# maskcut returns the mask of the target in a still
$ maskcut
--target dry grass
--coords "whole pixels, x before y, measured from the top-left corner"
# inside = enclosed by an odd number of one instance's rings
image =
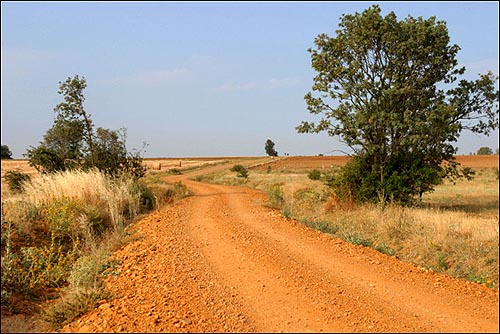
[[[68,275],[76,279],[75,275],[85,275],[85,268],[81,268],[75,273],[74,265],[79,257],[98,253],[119,246],[127,235],[126,227],[133,217],[148,209],[144,204],[144,200],[149,198],[153,201],[146,187],[131,178],[112,179],[97,171],[82,172],[74,171],[47,175],[39,175],[24,187],[24,192],[19,194],[10,194],[2,197],[2,312],[6,306],[19,312],[31,312],[22,305],[31,305],[30,299],[44,301],[48,289],[65,285]],[[73,316],[92,303],[103,292],[98,282],[91,287],[92,295],[74,295],[71,286],[64,291],[73,296],[70,307],[77,308],[71,312],[63,311],[69,307],[63,305],[54,315],[53,320],[64,321],[63,318]],[[88,258],[104,267],[108,262],[103,258],[94,257]],[[87,298],[85,303],[81,303],[83,297]]]

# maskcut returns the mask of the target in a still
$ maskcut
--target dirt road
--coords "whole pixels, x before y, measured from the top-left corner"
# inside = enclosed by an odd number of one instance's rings
[[[64,331],[149,332],[433,332],[498,332],[498,293],[482,286],[419,269],[367,248],[346,243],[310,229],[266,207],[266,197],[260,192],[247,188],[204,184],[188,180],[185,175],[170,178],[177,181],[180,177],[195,194],[151,214],[134,225],[139,239],[115,253],[115,257],[121,260],[120,275],[108,279],[108,287],[115,295],[115,299],[101,302],[100,307],[66,327]]]

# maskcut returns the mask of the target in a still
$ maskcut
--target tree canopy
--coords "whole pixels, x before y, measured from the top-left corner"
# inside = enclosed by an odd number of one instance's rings
[[[393,11],[383,18],[379,5],[373,5],[361,13],[351,15],[343,14],[335,38],[322,33],[313,40],[317,48],[309,48],[313,69],[317,72],[311,91],[304,96],[310,113],[322,117],[318,122],[303,122],[297,127],[298,133],[316,133],[324,131],[331,136],[337,136],[354,151],[354,158],[346,167],[337,184],[338,191],[359,201],[396,201],[408,204],[416,196],[432,190],[448,174],[457,175],[459,169],[454,157],[457,149],[453,146],[463,129],[486,135],[498,126],[498,91],[493,87],[498,79],[490,72],[480,75],[476,81],[457,80],[465,71],[465,67],[458,67],[456,56],[460,48],[457,44],[451,45],[446,23],[433,17],[427,19],[408,17],[399,21]]]
[[[274,156],[272,157],[278,156],[278,152],[274,149],[275,144],[271,139],[267,139],[266,143],[265,144],[265,148],[266,154],[270,155],[268,156]]]
[[[480,147],[477,152],[477,155],[493,155],[493,150],[489,147]]]
[[[1,145],[1,159],[12,159],[12,153],[7,145]]]

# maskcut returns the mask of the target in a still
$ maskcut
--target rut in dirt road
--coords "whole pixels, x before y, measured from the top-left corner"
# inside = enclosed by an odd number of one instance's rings
[[[264,206],[267,200],[262,193],[248,188],[205,184],[188,180],[182,175],[183,182],[194,192],[193,196],[153,213],[135,225],[139,240],[128,245],[114,255],[122,261],[121,275],[108,280],[108,288],[117,296],[64,329],[68,331],[101,331],[280,332],[498,332],[498,292],[476,284],[424,271],[367,248],[350,244],[310,229]]]

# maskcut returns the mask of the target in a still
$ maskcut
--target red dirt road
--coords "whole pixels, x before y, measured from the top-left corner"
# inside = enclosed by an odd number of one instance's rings
[[[499,332],[499,305],[498,292],[476,284],[425,271],[370,249],[350,244],[310,229],[266,207],[266,197],[261,192],[247,188],[205,184],[188,180],[183,176],[170,177],[170,181],[181,179],[195,194],[150,214],[134,226],[138,239],[114,254],[121,262],[120,275],[110,278],[106,283],[116,298],[101,303],[100,307],[66,327],[64,331],[105,332],[342,332]]]

